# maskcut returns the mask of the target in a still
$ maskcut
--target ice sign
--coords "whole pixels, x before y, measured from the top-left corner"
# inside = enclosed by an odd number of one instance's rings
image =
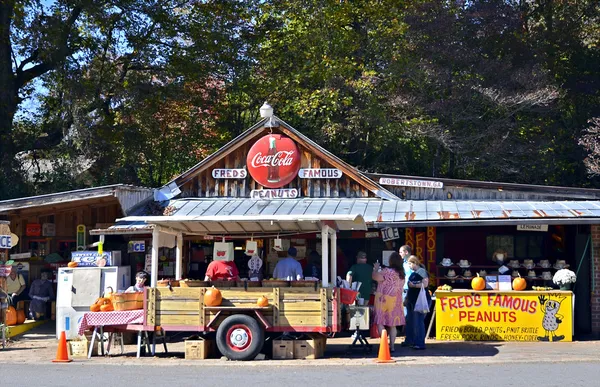
[[[0,249],[10,249],[13,247],[12,244],[12,239],[11,235],[0,235]]]

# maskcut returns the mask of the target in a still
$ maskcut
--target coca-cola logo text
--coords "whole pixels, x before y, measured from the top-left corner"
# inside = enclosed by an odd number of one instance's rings
[[[246,162],[248,171],[252,177],[257,183],[266,188],[280,188],[290,183],[297,175],[300,168],[300,155],[297,146],[290,138],[277,134],[269,134],[259,139],[253,144],[248,153]]]
[[[255,155],[252,160],[251,165],[256,168],[262,166],[291,166],[294,160],[293,156],[295,151],[280,151],[273,155],[264,155],[260,152]]]

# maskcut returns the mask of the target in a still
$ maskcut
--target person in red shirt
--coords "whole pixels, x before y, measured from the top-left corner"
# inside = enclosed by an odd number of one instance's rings
[[[234,262],[220,261],[214,260],[207,266],[206,272],[205,281],[218,280],[239,280],[239,273],[237,268]]]

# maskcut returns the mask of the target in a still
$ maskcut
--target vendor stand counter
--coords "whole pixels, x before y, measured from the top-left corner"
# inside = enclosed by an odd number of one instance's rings
[[[573,333],[574,297],[572,292],[555,290],[549,291],[479,291],[458,289],[450,291],[436,290],[436,339],[442,341],[572,341]]]

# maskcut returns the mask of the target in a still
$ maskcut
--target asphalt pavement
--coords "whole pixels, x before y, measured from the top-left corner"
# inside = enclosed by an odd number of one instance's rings
[[[220,386],[277,386],[296,387],[371,386],[455,386],[466,387],[499,386],[557,387],[572,386],[597,386],[600,375],[600,369],[597,362],[571,363],[567,365],[558,363],[500,364],[464,364],[460,363],[440,365],[407,364],[400,362],[393,364],[356,366],[324,364],[317,367],[288,366],[276,367],[240,367],[229,365],[225,367],[178,365],[170,367],[150,367],[143,365],[113,365],[96,363],[92,366],[85,366],[80,363],[58,364],[39,364],[34,367],[27,364],[0,364],[2,385],[81,386],[200,386],[205,387]]]
[[[390,367],[408,367],[424,365],[448,365],[452,366],[526,364],[557,363],[596,363],[600,358],[600,341],[553,342],[440,342],[428,339],[426,351],[418,351],[396,345],[396,352],[391,355],[397,362]],[[148,356],[137,359],[135,344],[126,345],[123,355],[118,351],[111,357],[95,356],[90,359],[78,357],[72,358],[73,362],[65,365],[66,367],[91,366],[119,366],[123,365],[160,367],[199,366],[203,369],[213,367],[245,367],[250,369],[254,367],[296,367],[300,365],[304,369],[326,367],[344,367],[349,364],[358,368],[372,368],[377,355],[379,340],[371,340],[373,347],[372,354],[356,350],[348,351],[351,337],[338,337],[328,339],[325,358],[314,360],[261,360],[246,362],[233,362],[219,358],[203,360],[190,360],[184,358],[184,334],[169,336],[168,353],[163,353],[161,345],[157,345],[157,356]],[[0,350],[0,370],[7,364],[31,364],[42,365],[50,363],[56,356],[58,342],[55,337],[53,322],[49,323],[30,331],[10,342],[8,347]]]

